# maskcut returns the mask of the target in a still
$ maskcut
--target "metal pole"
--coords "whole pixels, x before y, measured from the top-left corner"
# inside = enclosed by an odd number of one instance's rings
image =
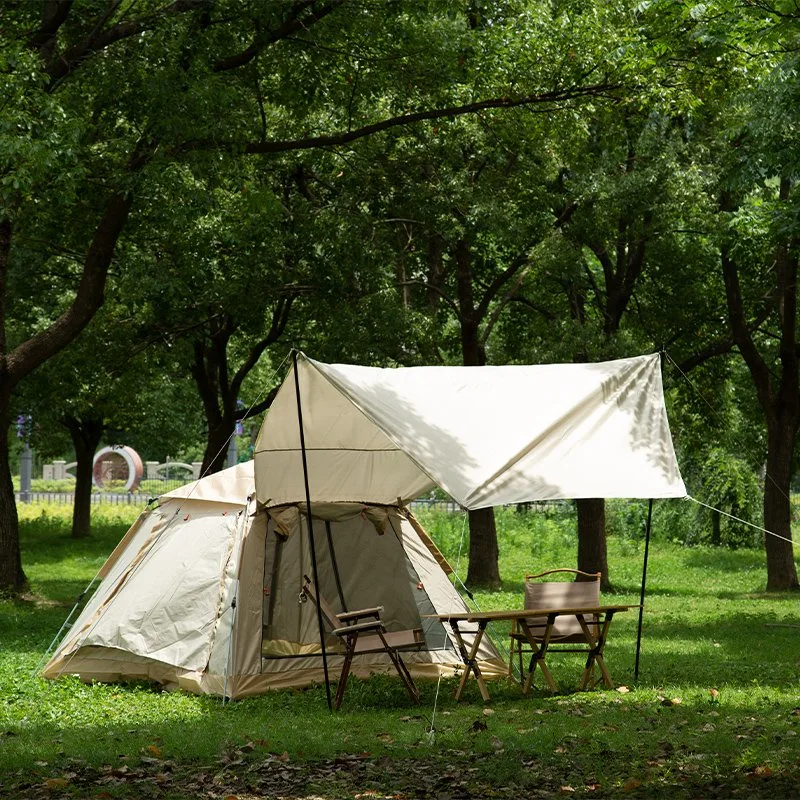
[[[634,680],[638,682],[643,619],[646,585],[647,570],[648,562],[653,503],[653,499],[649,499],[648,512],[645,533],[645,546],[640,594],[640,604],[638,622]]]
[[[20,502],[27,503],[31,502],[32,474],[32,470],[33,454],[29,443],[26,439],[20,459]]]
[[[227,467],[234,467],[238,462],[238,451],[235,430],[230,439],[227,454]]]
[[[322,653],[327,702],[329,710],[333,710],[328,670],[324,628],[320,600],[320,594],[315,545],[313,533],[313,525],[305,442],[299,379],[297,364],[297,351],[293,350],[292,355],[301,449],[307,511],[307,521],[315,589],[318,626]]]

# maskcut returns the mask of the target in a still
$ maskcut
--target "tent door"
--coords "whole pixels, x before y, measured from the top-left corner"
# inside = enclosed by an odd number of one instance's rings
[[[334,547],[330,521],[326,520],[325,525],[327,541],[331,559],[337,591],[343,612],[347,612],[348,609],[343,592],[339,570]]]
[[[265,558],[264,571],[264,583],[265,599],[267,607],[266,612],[263,616],[264,622],[262,628],[262,640],[271,638],[276,598],[275,590],[280,572],[281,559],[283,551],[284,538],[276,533],[274,533],[275,544],[273,554],[271,570],[269,566],[269,557]]]

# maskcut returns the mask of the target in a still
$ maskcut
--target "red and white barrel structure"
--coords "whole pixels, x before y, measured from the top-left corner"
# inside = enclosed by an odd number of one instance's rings
[[[116,445],[104,447],[95,454],[93,462],[93,484],[99,488],[107,488],[112,484],[124,483],[119,487],[121,491],[132,492],[137,489],[143,476],[143,463],[138,453],[128,446]]]

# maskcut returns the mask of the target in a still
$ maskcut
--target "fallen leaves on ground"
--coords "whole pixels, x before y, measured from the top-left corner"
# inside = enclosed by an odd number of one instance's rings
[[[106,800],[117,797],[168,797],[178,800],[254,800],[276,797],[286,800],[370,800],[438,800],[442,798],[510,800],[523,796],[536,799],[562,795],[614,797],[612,785],[594,782],[574,783],[574,770],[569,759],[559,758],[557,765],[544,754],[532,759],[519,754],[512,778],[500,783],[495,772],[496,759],[511,757],[499,741],[491,742],[494,751],[485,753],[439,748],[434,755],[398,758],[362,752],[320,761],[306,761],[288,752],[265,752],[258,748],[249,748],[248,757],[241,763],[226,762],[221,758],[213,764],[184,764],[168,758],[121,766],[109,765],[98,768],[81,767],[65,772],[49,772],[54,767],[45,765],[37,772],[24,771],[0,777],[0,796],[44,800],[84,797]],[[779,770],[762,763],[743,770],[732,770],[727,776],[698,774],[704,759],[699,756],[690,764],[685,764],[668,779],[658,779],[649,767],[647,776],[620,776],[616,792],[632,796],[684,796],[718,798],[738,797],[764,800],[791,795],[798,783],[798,765]]]
[[[659,700],[662,706],[668,707],[677,706],[682,703],[682,699],[677,697],[670,698],[662,697],[658,697]]]

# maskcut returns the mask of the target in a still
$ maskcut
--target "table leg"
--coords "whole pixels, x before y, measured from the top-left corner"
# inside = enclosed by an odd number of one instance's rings
[[[593,667],[595,663],[599,666],[604,686],[609,689],[615,688],[604,661],[603,652],[607,637],[607,633],[613,617],[613,612],[607,612],[596,639],[581,613],[576,615],[589,647],[589,652],[587,660],[579,690],[583,690],[589,686],[592,677]]]
[[[464,642],[457,620],[449,620],[457,642],[462,660],[465,665],[465,669],[455,693],[455,699],[459,701],[470,673],[474,673],[483,700],[488,701],[490,696],[477,663],[476,656],[488,622],[481,620],[471,649],[468,651]]]
[[[541,642],[535,642],[530,628],[523,619],[522,626],[532,650],[532,655],[527,676],[523,684],[523,694],[527,695],[531,687],[536,667],[539,666],[545,679],[553,693],[557,693],[557,685],[545,661],[554,622],[557,615],[548,615],[548,620],[544,636]]]

